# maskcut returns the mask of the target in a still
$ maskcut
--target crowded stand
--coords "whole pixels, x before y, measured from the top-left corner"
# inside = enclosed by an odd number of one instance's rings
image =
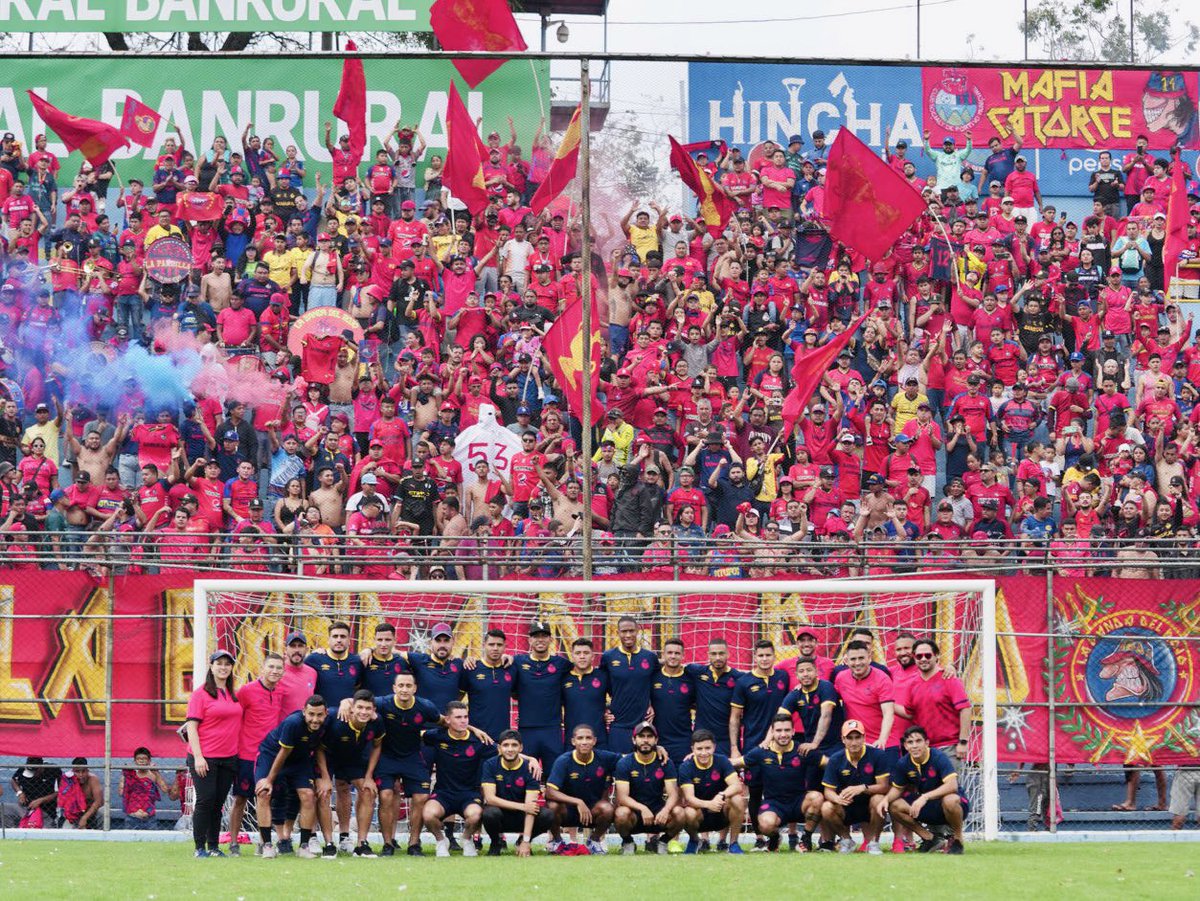
[[[482,168],[490,204],[474,217],[449,192],[421,131],[399,125],[381,149],[361,161],[326,129],[333,179],[253,129],[200,149],[169,137],[150,172],[117,172],[112,163],[69,171],[38,135],[30,149],[4,134],[0,149],[4,268],[0,297],[4,406],[0,421],[0,525],[3,565],[138,573],[180,567],[392,578],[558,577],[581,573],[585,507],[591,511],[595,573],[669,571],[714,577],[834,576],[964,568],[1000,571],[1034,559],[1064,574],[1184,575],[1200,523],[1200,332],[1167,289],[1164,250],[1173,169],[1189,164],[1169,152],[1102,153],[1088,183],[1094,206],[1075,222],[1044,200],[1019,146],[992,140],[985,163],[952,137],[919,150],[936,168],[922,180],[900,140],[883,157],[924,199],[927,208],[882,257],[870,260],[835,239],[824,216],[827,145],[822,133],[759,146],[750,158],[720,144],[691,155],[737,210],[720,230],[690,209],[639,199],[593,225],[591,284],[602,341],[592,460],[583,459],[580,411],[571,409],[542,343],[554,321],[584,296],[583,225],[565,197],[536,216],[528,204],[549,169],[555,146],[540,127],[527,154],[510,122],[509,135],[487,134]],[[806,359],[857,327],[797,416],[784,409]],[[470,428],[494,426],[511,432],[511,458],[462,458],[459,438]],[[167,279],[163,241],[189,248],[181,280]],[[341,317],[344,329],[290,335],[314,316]],[[1199,204],[1190,208],[1184,262],[1198,252]],[[219,203],[217,218],[188,219],[201,201]]]

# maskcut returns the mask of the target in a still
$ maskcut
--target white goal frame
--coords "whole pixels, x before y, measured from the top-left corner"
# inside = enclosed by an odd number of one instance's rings
[[[981,600],[982,738],[981,782],[984,806],[982,838],[991,842],[999,837],[999,810],[997,712],[996,584],[992,579],[931,579],[890,577],[886,579],[653,581],[647,580],[557,580],[469,581],[313,579],[298,578],[254,579],[203,579],[193,582],[193,673],[199,688],[208,669],[208,619],[210,594],[226,592],[256,593],[293,592],[379,593],[396,595],[432,593],[449,595],[496,594],[512,595],[558,593],[592,595],[621,594],[689,595],[694,594],[846,594],[978,592]]]

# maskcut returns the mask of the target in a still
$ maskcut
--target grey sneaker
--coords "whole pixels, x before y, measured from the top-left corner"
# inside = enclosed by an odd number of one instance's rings
[[[837,846],[837,852],[840,854],[849,854],[854,852],[855,846],[854,839],[849,838],[838,839]]]
[[[339,839],[338,846],[338,852],[349,854],[353,852],[355,848],[355,845],[350,837]]]
[[[261,851],[260,856],[264,859],[273,859],[277,858],[279,851],[273,843],[268,843],[261,846]]]
[[[867,843],[866,848],[866,853],[869,855],[882,855],[882,850],[878,841],[872,841]]]
[[[314,859],[320,855],[311,849],[308,844],[303,844],[296,848],[295,855],[297,858],[306,859]]]
[[[627,856],[632,856],[636,854],[636,844],[633,842],[623,842],[621,848],[621,854]]]
[[[240,846],[236,840],[230,842],[228,853],[228,856],[233,857],[240,857],[241,853]]]

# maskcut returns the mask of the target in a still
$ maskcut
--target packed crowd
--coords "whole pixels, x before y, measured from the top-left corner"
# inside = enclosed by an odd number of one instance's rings
[[[333,184],[247,125],[236,150],[220,136],[203,152],[167,139],[150,178],[123,182],[110,164],[66,174],[40,135],[29,154],[7,134],[0,143],[0,209],[6,234],[0,322],[7,403],[0,418],[0,524],[6,565],[116,566],[121,572],[182,564],[402,578],[572,574],[579,571],[583,509],[591,507],[597,573],[663,568],[728,577],[802,571],[840,575],[915,567],[1004,566],[1034,554],[1066,573],[1179,574],[1158,558],[1192,555],[1200,519],[1200,334],[1162,290],[1165,213],[1173,159],[1138,148],[1120,158],[1104,153],[1089,180],[1094,210],[1075,223],[1046,203],[1019,147],[993,141],[981,166],[951,139],[924,148],[937,173],[919,180],[902,140],[884,155],[928,200],[928,209],[880,260],[866,260],[823,231],[825,137],[820,131],[746,159],[735,149],[696,155],[739,209],[719,235],[685,212],[636,203],[614,227],[615,246],[593,257],[593,290],[604,331],[595,458],[583,461],[579,420],[566,408],[541,345],[548,326],[582,293],[581,225],[553,207],[536,217],[527,205],[554,151],[540,128],[527,161],[514,131],[488,134],[483,171],[492,203],[472,218],[441,184],[442,159],[428,155],[419,131],[399,125],[373,159],[361,163],[327,131]],[[863,312],[870,313],[788,434],[781,434],[792,370]],[[481,459],[466,474],[455,454],[457,436],[489,414],[521,442],[505,469]],[[193,274],[178,285],[158,282],[144,264],[148,247],[169,236],[189,244]],[[294,353],[287,336],[300,313],[337,306],[362,332],[306,338]],[[223,198],[218,222],[179,219],[191,193]],[[593,496],[582,496],[585,467],[595,472]],[[1193,206],[1187,257],[1199,248]]]

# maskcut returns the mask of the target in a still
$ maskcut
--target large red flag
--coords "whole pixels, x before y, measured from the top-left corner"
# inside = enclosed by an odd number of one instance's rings
[[[336,117],[346,123],[349,133],[351,154],[362,160],[366,146],[366,129],[367,107],[365,74],[362,60],[355,57],[348,57],[344,59],[341,86],[333,107],[333,112]],[[345,51],[354,52],[358,49],[354,41],[348,40],[345,45]]]
[[[68,114],[57,108],[31,91],[27,91],[35,110],[48,128],[60,138],[69,151],[79,150],[92,165],[98,167],[108,160],[115,150],[128,146],[129,140],[116,128],[105,123]]]
[[[124,106],[120,132],[133,142],[144,147],[152,147],[161,119],[160,113],[132,96],[127,96]]]
[[[901,174],[895,171],[847,128],[841,128],[829,153],[826,172],[824,211],[830,233],[838,240],[872,260],[879,260],[926,208],[925,200],[908,183]]]
[[[1172,163],[1171,191],[1169,197],[1167,216],[1167,233],[1163,248],[1164,293],[1169,299],[1171,280],[1175,275],[1179,264],[1182,252],[1187,243],[1187,229],[1190,218],[1189,202],[1187,194],[1185,168],[1177,152]]]
[[[699,200],[699,211],[707,226],[710,234],[719,235],[737,208],[736,202],[725,194],[705,170],[701,168],[677,140],[672,136],[668,136],[670,141],[670,165],[679,173],[682,180],[696,195]]]
[[[538,215],[556,198],[564,191],[576,174],[581,136],[580,122],[581,110],[578,106],[570,121],[547,174],[531,199],[530,206],[534,214]]]
[[[472,215],[479,213],[487,206],[488,198],[479,149],[481,144],[475,125],[464,105],[455,84],[450,83],[446,120],[448,150],[444,166],[444,184],[453,196],[464,203]]]
[[[796,359],[792,371],[793,387],[784,400],[782,411],[783,426],[781,434],[784,441],[788,438],[810,399],[820,386],[821,381],[862,324],[869,315],[869,311],[850,324],[845,331],[826,344]]]
[[[569,304],[547,331],[543,343],[543,348],[555,378],[567,402],[570,412],[582,420],[583,400],[583,373],[584,339],[582,325],[582,297]],[[593,297],[591,315],[591,378],[593,421],[597,411],[601,409],[596,396],[599,380],[599,365],[603,353],[601,341],[599,319]]]
[[[190,221],[212,221],[219,220],[225,212],[225,198],[220,194],[209,192],[182,192],[177,195],[176,206],[176,214],[179,219]]]
[[[527,47],[506,0],[436,0],[429,11],[432,31],[443,49],[453,51],[524,51]],[[474,88],[505,63],[504,59],[454,59],[453,64],[469,86]]]

